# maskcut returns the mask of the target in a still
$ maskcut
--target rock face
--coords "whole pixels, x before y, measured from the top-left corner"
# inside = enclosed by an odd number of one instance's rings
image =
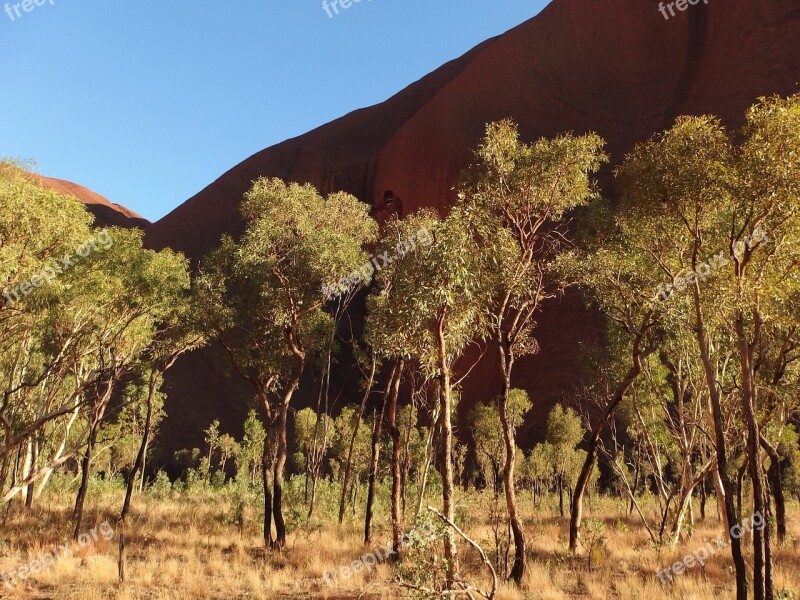
[[[447,64],[380,105],[354,112],[304,135],[265,150],[239,164],[166,217],[147,228],[147,244],[157,248],[169,246],[197,259],[216,244],[223,232],[237,233],[241,227],[237,206],[252,180],[261,175],[314,184],[323,192],[346,190],[381,210],[387,197],[401,198],[404,215],[426,205],[444,211],[452,201],[457,173],[467,164],[487,122],[510,116],[518,122],[524,140],[566,132],[597,132],[605,138],[614,164],[635,144],[670,126],[677,115],[714,113],[731,126],[739,125],[745,110],[761,95],[794,93],[800,80],[800,6],[796,0],[707,0],[666,20],[653,0],[556,0],[540,15]],[[585,312],[577,298],[568,298],[549,306],[540,319],[540,355],[519,363],[514,386],[527,388],[538,410],[520,435],[524,447],[541,433],[546,411],[572,388],[582,344],[596,336],[598,320]],[[208,425],[209,414],[230,415],[228,426],[238,421],[244,388],[228,389],[213,380],[219,358],[206,353],[187,357],[168,378],[177,412],[188,418],[199,410],[197,431]],[[474,372],[464,400],[472,403],[498,390],[490,362]],[[181,424],[169,420],[166,446],[182,447],[201,442],[181,435]]]
[[[129,228],[139,228],[143,229],[151,223],[137,214],[118,204],[112,203],[104,197],[80,185],[64,180],[41,176],[37,176],[42,184],[66,195],[72,196],[84,203],[89,211],[95,216],[95,225],[99,227],[108,226],[115,226]]]

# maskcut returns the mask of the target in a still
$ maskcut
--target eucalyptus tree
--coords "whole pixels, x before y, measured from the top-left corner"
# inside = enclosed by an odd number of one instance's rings
[[[246,228],[239,242],[224,238],[221,248],[212,256],[203,280],[204,289],[212,291],[212,307],[228,306],[216,332],[240,373],[256,387],[268,424],[268,442],[265,447],[265,513],[271,511],[275,522],[276,537],[272,539],[270,518],[265,515],[265,541],[279,550],[286,544],[286,531],[282,508],[282,491],[287,452],[287,420],[289,407],[311,356],[330,338],[333,322],[323,308],[336,290],[333,284],[369,261],[362,247],[375,241],[378,226],[369,216],[367,206],[346,193],[336,193],[323,197],[310,185],[287,184],[278,179],[260,178],[254,182],[241,206]],[[268,490],[268,473],[272,479],[272,490]]]
[[[644,364],[643,381],[639,381],[622,410],[628,437],[639,443],[637,468],[641,471],[641,462],[646,463],[656,485],[661,513],[658,537],[661,541],[667,533],[672,544],[679,541],[687,513],[691,513],[692,496],[696,488],[702,485],[716,467],[716,458],[706,436],[708,397],[703,379],[702,367],[690,337],[684,335],[679,326],[666,332],[657,356],[651,356]]]
[[[79,202],[40,185],[35,178],[11,162],[0,162],[0,393],[0,422],[3,434],[0,455],[2,466],[0,481],[5,482],[7,472],[22,473],[21,480],[12,481],[8,491],[0,489],[6,502],[23,491],[27,494],[32,486],[69,458],[70,451],[56,442],[48,457],[43,447],[36,455],[42,468],[10,469],[12,455],[22,446],[27,446],[25,464],[32,464],[36,437],[46,428],[70,431],[77,418],[77,407],[88,384],[84,371],[76,368],[76,358],[86,354],[84,321],[60,322],[58,336],[51,330],[50,307],[60,299],[60,294],[70,274],[60,275],[61,259],[72,254],[78,246],[90,237],[92,218]]]
[[[334,433],[332,445],[332,449],[338,473],[342,483],[342,494],[340,500],[339,515],[340,525],[343,521],[348,502],[354,507],[359,485],[370,466],[371,438],[367,424],[362,421],[365,413],[365,403],[362,395],[362,403],[358,405],[346,405],[334,420]]]
[[[113,230],[113,243],[104,252],[92,254],[89,260],[80,263],[80,285],[75,285],[70,291],[76,294],[69,299],[79,304],[72,310],[83,311],[90,305],[94,320],[92,336],[96,350],[94,367],[100,374],[96,384],[90,392],[86,406],[86,418],[88,425],[87,444],[82,463],[82,477],[75,507],[75,539],[81,533],[83,510],[91,468],[95,439],[115,386],[122,376],[131,370],[155,337],[158,323],[165,319],[179,298],[187,292],[190,285],[187,260],[181,255],[168,250],[158,252],[142,249],[142,233],[137,230]]]
[[[151,341],[142,358],[146,388],[144,400],[145,412],[140,441],[136,455],[126,477],[126,492],[119,518],[124,520],[129,510],[137,475],[141,475],[139,490],[141,491],[144,475],[147,453],[154,431],[160,419],[159,413],[163,401],[159,398],[164,375],[182,355],[203,346],[206,342],[205,324],[201,324],[197,318],[198,304],[190,292],[176,294],[162,315]]]
[[[332,438],[332,433],[334,429],[333,420],[328,414],[316,412],[313,408],[305,408],[296,413],[294,423],[295,441],[303,458],[306,478],[305,492],[306,500],[309,504],[308,518],[312,517],[316,495],[318,470],[328,455]],[[320,427],[331,432],[330,436],[325,436],[320,444],[317,433]],[[311,477],[311,493],[309,499],[309,487],[307,483]]]
[[[553,266],[554,271],[560,275],[565,286],[575,284],[583,290],[589,303],[600,310],[606,317],[607,335],[618,359],[614,362],[607,389],[602,390],[601,415],[591,428],[585,460],[576,482],[571,504],[570,533],[570,551],[577,552],[583,511],[583,500],[596,462],[602,435],[612,421],[615,412],[641,373],[644,360],[656,351],[661,334],[660,323],[668,307],[654,291],[660,282],[659,273],[653,265],[659,255],[642,254],[637,245],[643,242],[631,233],[633,228],[620,214],[614,215],[609,203],[593,203],[587,216],[588,230],[592,233],[582,243],[582,247],[560,255]]]
[[[287,378],[291,368],[291,355],[282,343],[283,333],[276,322],[273,298],[274,291],[270,275],[260,269],[247,269],[238,263],[238,246],[230,237],[224,237],[220,246],[202,261],[196,283],[200,317],[205,321],[208,335],[223,347],[235,372],[252,386],[259,410],[266,426],[260,445],[262,453],[259,459],[264,502],[263,535],[265,547],[272,548],[275,542],[272,531],[273,511],[273,471],[277,447],[274,443],[276,422],[276,397],[279,384]]]
[[[500,419],[498,406],[496,402],[490,403],[481,403],[474,407],[470,413],[470,420],[472,424],[473,444],[477,457],[477,461],[486,482],[492,489],[497,496],[503,484],[503,466],[506,462],[506,450],[503,432],[496,427]],[[519,427],[533,407],[526,391],[521,389],[512,389],[509,395],[508,408],[510,422],[514,428]],[[519,450],[515,446],[515,452]]]
[[[577,447],[583,437],[583,431],[580,418],[575,412],[568,408],[564,409],[561,405],[556,405],[547,416],[546,442],[551,446],[555,480],[559,497],[559,505],[562,517],[564,513],[564,490],[568,488],[575,465],[580,463],[576,459]]]
[[[3,496],[6,501],[22,490],[29,492],[38,479],[43,485],[55,468],[82,453],[81,483],[75,505],[76,532],[80,530],[83,508],[97,434],[116,383],[132,366],[151,339],[155,324],[177,293],[189,283],[185,259],[168,251],[158,253],[142,250],[141,232],[112,229],[91,229],[92,218],[79,202],[42,187],[38,179],[5,162],[0,168],[0,256],[2,263],[3,298],[0,311],[3,344],[0,359],[4,364],[3,399],[0,409],[5,434],[1,453],[7,466],[7,455],[22,444],[28,447],[22,478]]]
[[[764,406],[759,405],[760,391],[770,381],[759,381],[759,366],[767,357],[766,338],[791,341],[796,329],[798,276],[797,236],[800,232],[797,199],[800,188],[800,140],[796,134],[800,123],[800,97],[763,99],[748,111],[744,128],[734,136],[713,117],[680,118],[672,129],[635,148],[621,168],[622,207],[647,242],[642,253],[668,246],[657,266],[668,284],[664,300],[683,307],[685,329],[695,340],[702,364],[713,415],[718,472],[724,497],[727,524],[732,526],[738,521],[733,499],[737,488],[729,472],[729,451],[724,429],[723,390],[735,388],[747,433],[746,459],[753,490],[753,510],[764,515],[769,507],[760,455]],[[768,527],[754,533],[754,595],[759,599],[771,596],[771,552]],[[731,539],[731,550],[736,570],[738,599],[747,597],[747,580],[740,539]],[[721,368],[729,357],[737,366],[737,373],[724,373]]]
[[[237,480],[250,486],[255,486],[257,473],[261,469],[265,437],[265,431],[256,411],[251,409],[243,425],[243,434],[242,439],[238,446],[238,452],[235,457]]]
[[[441,426],[440,451],[443,486],[443,515],[453,521],[455,507],[453,461],[453,367],[469,345],[485,335],[487,325],[486,316],[491,296],[491,279],[464,209],[455,207],[444,220],[429,211],[422,211],[403,220],[389,222],[384,240],[387,245],[410,239],[418,232],[423,231],[433,239],[430,245],[418,245],[408,251],[398,252],[395,260],[377,274],[379,288],[370,300],[370,313],[383,340],[379,346],[399,355],[414,357],[429,378],[436,378],[438,386],[439,422]],[[447,586],[452,587],[458,575],[458,561],[454,533],[448,530],[444,542],[444,557],[447,573]]]
[[[520,140],[516,124],[508,119],[488,125],[485,136],[476,153],[479,162],[462,175],[459,195],[477,228],[477,236],[495,279],[495,301],[489,308],[492,340],[497,349],[502,386],[498,402],[505,448],[503,479],[507,508],[515,546],[515,558],[510,577],[519,584],[527,568],[524,530],[517,509],[514,466],[515,432],[509,413],[509,395],[512,388],[512,375],[518,358],[539,352],[535,336],[535,317],[545,300],[555,295],[556,287],[548,276],[548,263],[557,252],[563,241],[563,220],[571,210],[587,204],[598,197],[597,187],[590,177],[606,160],[603,140],[597,135],[576,136],[568,134],[527,144]]]
[[[342,525],[353,471],[353,465],[360,432],[362,431],[362,423],[366,409],[367,403],[373,390],[376,374],[379,364],[379,360],[374,351],[369,350],[369,357],[365,358],[365,353],[358,348],[354,347],[355,359],[364,379],[364,390],[358,411],[353,410],[351,416],[352,422],[342,475],[342,487],[338,518],[338,524]],[[341,444],[341,436],[344,429],[339,419],[344,419],[344,410],[338,419],[337,428],[339,432],[339,439]]]
[[[127,484],[130,479],[130,472],[137,461],[138,453],[146,428],[150,431],[149,437],[154,436],[166,414],[164,410],[165,394],[156,388],[150,400],[151,406],[149,423],[147,418],[149,393],[148,389],[149,375],[140,364],[132,369],[131,379],[124,388],[120,398],[120,405],[113,415],[107,415],[106,422],[101,428],[98,438],[111,443],[109,450],[109,461],[113,466],[112,472],[122,472]],[[132,482],[141,490],[143,482],[137,482],[135,476]],[[160,380],[156,385],[160,387]]]
[[[555,469],[554,450],[551,444],[546,443],[540,443],[535,445],[526,458],[523,464],[523,476],[531,487],[532,500],[535,507],[538,507],[545,492],[550,489],[555,478]]]

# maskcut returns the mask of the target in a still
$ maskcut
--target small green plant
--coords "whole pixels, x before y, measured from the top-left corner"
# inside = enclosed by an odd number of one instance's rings
[[[617,519],[614,523],[614,528],[617,532],[621,533],[625,533],[629,532],[629,528],[628,523],[621,519]]]
[[[172,491],[172,484],[167,474],[163,470],[159,470],[157,473],[155,478],[148,487],[148,493],[158,499],[165,499],[169,497]]]
[[[444,581],[447,565],[442,554],[442,546],[444,537],[447,533],[447,527],[432,515],[423,513],[413,524],[412,531],[420,533],[411,537],[410,541],[402,546],[403,560],[399,563],[396,582],[403,582],[429,589],[435,589]],[[428,598],[427,595],[417,592],[416,597]]]
[[[232,525],[238,528],[240,539],[243,535],[246,522],[247,503],[244,496],[245,495],[237,494],[232,498],[232,504],[230,512],[226,514],[224,521],[226,525]]]
[[[588,568],[591,570],[593,566],[604,561],[606,557],[606,527],[603,522],[595,518],[591,518],[586,521],[583,534],[583,543],[587,550]]]

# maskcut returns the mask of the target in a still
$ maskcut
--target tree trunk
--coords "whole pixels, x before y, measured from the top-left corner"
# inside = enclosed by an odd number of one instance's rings
[[[9,456],[5,455],[2,459],[2,467],[0,467],[0,498],[4,494],[6,481],[8,477],[9,467]]]
[[[727,452],[724,425],[724,417],[721,404],[720,390],[712,362],[705,328],[700,299],[699,284],[696,280],[693,290],[695,314],[695,334],[711,403],[717,459],[717,473],[723,499],[726,525],[730,529],[737,521],[737,516],[734,504],[734,486],[728,473]],[[742,551],[741,540],[730,536],[730,542],[731,554],[735,569],[737,590],[736,595],[737,600],[747,600],[748,588],[746,573],[746,566]],[[697,262],[695,257],[693,264]]]
[[[282,488],[288,451],[287,436],[288,410],[294,393],[299,387],[305,365],[305,352],[292,326],[287,331],[287,343],[295,359],[295,371],[282,399],[275,423],[274,439],[275,451],[275,459],[273,471],[272,506],[276,533],[273,545],[274,549],[281,550],[286,544],[286,529],[282,511]]]
[[[352,460],[357,437],[368,399],[371,393],[377,366],[377,361],[373,355],[371,365],[371,369],[364,395],[363,395],[356,421],[355,421],[348,449],[342,486],[338,519],[338,524],[342,526],[345,511],[348,489],[352,475]]]
[[[366,546],[372,542],[372,523],[380,454],[380,439],[385,411],[391,389],[391,385],[395,379],[397,367],[397,363],[395,363],[383,394],[380,410],[375,412],[373,427],[372,438],[371,459],[365,515],[364,542]]]
[[[515,583],[520,584],[526,572],[526,543],[521,520],[518,514],[515,484],[515,460],[516,448],[514,424],[511,420],[508,403],[511,389],[511,373],[514,362],[508,343],[505,348],[501,346],[500,350],[501,368],[505,371],[503,379],[503,386],[499,401],[499,411],[503,434],[505,450],[505,460],[503,468],[503,481],[508,517],[515,548],[514,563],[509,576]]]
[[[82,471],[81,482],[77,496],[73,516],[75,523],[75,527],[73,533],[73,540],[77,540],[81,532],[83,521],[85,501],[87,493],[91,470],[96,435],[99,428],[99,421],[96,421],[92,426],[89,432],[86,449],[82,463]]]
[[[785,542],[787,527],[785,499],[782,482],[781,467],[781,458],[775,447],[770,444],[762,435],[760,438],[761,446],[766,450],[770,457],[770,466],[768,472],[769,485],[775,502],[775,511],[777,530],[777,541],[779,546],[783,546]]]
[[[652,352],[652,349],[641,350],[641,335],[634,344],[633,363],[605,410],[602,416],[593,429],[587,450],[587,455],[576,483],[572,501],[570,523],[570,537],[569,548],[572,553],[577,552],[580,538],[580,529],[583,511],[583,501],[592,471],[596,462],[601,434],[612,418],[614,411],[622,401],[625,395],[640,373],[642,366],[642,359]]]
[[[288,448],[287,443],[287,422],[289,405],[293,391],[298,387],[294,383],[287,393],[281,406],[276,425],[276,455],[273,473],[273,515],[276,533],[273,548],[280,550],[286,545],[286,529],[282,511],[282,488]],[[295,383],[299,384],[299,377]]]
[[[707,499],[706,484],[705,477],[700,485],[700,508],[701,522],[705,522],[706,516],[706,505]]]
[[[142,475],[144,474],[144,464],[152,418],[153,408],[153,404],[152,400],[155,389],[156,379],[153,371],[151,374],[148,388],[147,409],[142,439],[137,454],[136,458],[127,478],[126,493],[123,506],[120,517],[124,521],[129,511],[134,486],[136,479],[137,471],[141,471]]]
[[[147,462],[147,457],[151,440],[151,435],[148,435],[145,440],[145,444],[143,456],[142,466],[139,472],[138,493],[142,493],[144,489],[145,482],[146,468]]]
[[[741,383],[741,398],[747,431],[747,441],[746,446],[748,458],[750,479],[752,484],[754,512],[765,518],[767,514],[760,448],[760,430],[755,408],[756,396],[756,387],[752,357],[752,349],[745,332],[744,317],[740,314],[736,321],[736,329],[739,348]],[[767,555],[764,533],[769,525],[763,529],[753,529],[753,578],[754,600],[765,600],[767,587],[771,587],[771,582],[767,582]],[[758,330],[758,322],[755,329]]]
[[[401,467],[400,463],[401,441],[400,431],[397,425],[397,407],[401,380],[405,362],[400,358],[396,362],[394,379],[391,383],[391,388],[388,405],[388,425],[392,441],[392,495],[391,516],[392,520],[393,558],[400,559],[401,541],[403,525],[402,521],[401,500],[402,489],[401,484]]]
[[[437,327],[437,342],[439,377],[440,381],[439,390],[439,399],[442,428],[441,445],[443,496],[443,513],[450,522],[454,522],[455,500],[454,495],[453,453],[452,403],[451,398],[451,383],[444,326],[447,316],[446,307],[439,316]],[[452,589],[459,572],[457,549],[454,533],[448,528],[444,540],[444,557],[446,564],[446,577],[447,589]]]
[[[34,469],[32,458],[33,456],[33,438],[29,437],[27,441],[24,458],[22,464],[22,475],[21,480],[26,481]],[[31,490],[33,486],[33,483],[23,485],[22,498],[22,502],[27,506],[28,498],[32,496]]]
[[[266,549],[272,548],[274,541],[272,535],[272,494],[270,485],[272,477],[272,470],[274,463],[274,457],[270,449],[269,444],[271,442],[269,432],[265,436],[261,462],[264,503],[263,526],[263,537]]]
[[[27,460],[28,464],[28,475],[35,471],[38,463],[38,441],[33,437],[29,442],[29,459]],[[35,482],[32,482],[27,488],[25,498],[25,505],[26,509],[32,508],[35,490]]]
[[[75,522],[75,528],[73,534],[73,540],[77,540],[82,527],[85,501],[90,477],[95,441],[107,406],[112,394],[116,373],[112,370],[109,376],[102,394],[96,389],[96,396],[90,406],[90,425],[87,442],[87,446],[82,464],[82,475],[81,484],[76,499],[73,515]]]

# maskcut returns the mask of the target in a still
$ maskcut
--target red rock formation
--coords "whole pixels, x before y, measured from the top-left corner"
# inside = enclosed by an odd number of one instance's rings
[[[264,150],[235,167],[146,231],[151,247],[171,246],[196,259],[217,243],[221,233],[239,231],[238,205],[251,180],[261,175],[312,183],[325,192],[344,190],[375,206],[389,190],[403,200],[404,215],[423,205],[445,210],[454,198],[452,190],[458,171],[467,164],[487,122],[509,116],[517,121],[525,140],[567,131],[596,131],[606,138],[615,164],[637,142],[670,126],[677,115],[714,113],[733,126],[759,95],[794,93],[800,80],[800,7],[797,0],[711,0],[665,21],[656,2],[637,0],[556,0],[537,17],[455,59],[380,105],[360,110],[302,136]],[[528,388],[538,412],[521,437],[523,446],[541,432],[545,411],[573,385],[581,344],[597,331],[596,319],[590,318],[575,297],[551,305],[540,320],[541,354],[519,364],[515,385]],[[210,377],[212,358],[187,358],[169,385],[178,395],[171,401],[182,406],[237,405],[241,392],[231,393]],[[470,403],[496,392],[495,374],[488,363],[475,373],[465,394]]]
[[[130,228],[138,227],[143,229],[150,224],[146,219],[118,204],[112,203],[104,197],[80,185],[68,181],[42,176],[37,176],[42,184],[55,190],[62,194],[72,196],[84,203],[89,211],[95,216],[95,226],[116,226]]]

